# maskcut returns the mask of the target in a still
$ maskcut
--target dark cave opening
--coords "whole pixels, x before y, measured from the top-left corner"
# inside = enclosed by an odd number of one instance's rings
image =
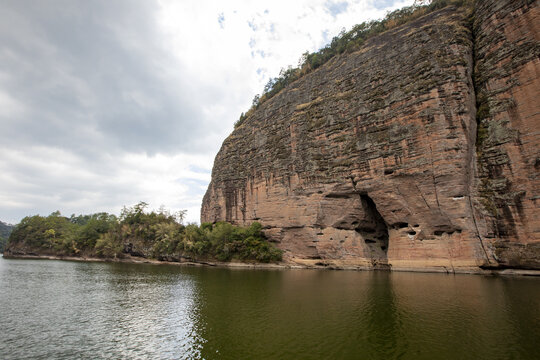
[[[355,229],[364,239],[365,242],[369,249],[372,262],[375,269],[388,269],[388,261],[387,254],[389,242],[388,226],[379,212],[374,201],[366,194],[360,194],[362,206],[366,217],[360,221]]]

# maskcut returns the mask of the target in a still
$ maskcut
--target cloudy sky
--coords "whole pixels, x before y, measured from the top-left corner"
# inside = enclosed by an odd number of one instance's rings
[[[172,210],[187,209],[187,221],[198,221],[201,201],[209,181],[213,160],[222,142],[231,131],[240,113],[248,109],[255,94],[260,92],[269,78],[277,76],[281,68],[290,65],[296,66],[302,52],[316,50],[328,43],[343,28],[350,29],[355,23],[383,17],[387,11],[411,4],[414,0],[364,0],[348,1],[316,0],[231,1],[181,0],[0,0],[0,220],[16,224],[24,215],[46,215],[58,209],[65,215],[105,211],[118,214],[121,208],[145,200],[154,210],[163,205]]]

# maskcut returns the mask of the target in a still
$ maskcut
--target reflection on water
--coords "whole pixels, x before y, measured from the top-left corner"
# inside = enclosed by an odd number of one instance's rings
[[[540,278],[500,278],[476,276],[408,273],[305,271],[234,271],[207,269],[208,276],[200,283],[201,304],[200,313],[206,324],[202,335],[207,341],[201,353],[208,359],[260,358],[275,359],[463,359],[540,359]],[[505,288],[509,285],[514,288],[510,291]],[[512,302],[520,303],[516,308]]]
[[[151,358],[174,359],[501,359],[540,359],[540,278],[505,278],[459,275],[371,272],[308,271],[302,270],[265,271],[91,263],[0,259],[0,293],[2,337],[0,343],[0,358]]]
[[[0,345],[0,358],[41,358],[45,359],[56,358],[72,359],[77,357],[94,358],[199,358],[201,338],[197,335],[198,297],[193,276],[163,267],[114,264],[21,260],[0,260],[0,280],[2,312],[0,323],[2,334]]]

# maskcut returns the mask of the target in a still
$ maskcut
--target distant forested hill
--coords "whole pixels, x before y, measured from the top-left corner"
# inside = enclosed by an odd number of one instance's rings
[[[13,229],[14,226],[0,221],[0,237],[6,238],[7,239],[11,233]]]
[[[4,248],[8,238],[12,231],[14,226],[12,225],[7,224],[1,221],[0,222],[0,253],[3,253]]]

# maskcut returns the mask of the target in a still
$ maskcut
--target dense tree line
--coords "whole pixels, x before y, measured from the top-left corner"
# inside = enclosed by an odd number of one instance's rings
[[[268,262],[281,260],[282,252],[264,238],[261,224],[255,222],[248,227],[237,227],[223,221],[215,224],[204,223],[200,226],[193,224],[183,225],[184,212],[172,214],[163,209],[156,211],[146,211],[147,204],[142,202],[134,206],[123,209],[119,217],[106,213],[65,217],[57,211],[46,217],[38,216],[25,217],[14,229],[9,238],[6,252],[13,254],[26,254],[68,256],[94,256],[108,258],[120,258],[129,255],[171,261],[191,260],[196,261],[228,261],[232,260]]]
[[[356,25],[349,31],[342,30],[338,36],[334,37],[328,45],[313,53],[305,52],[300,59],[298,67],[294,68],[290,65],[287,69],[282,69],[278,77],[271,78],[265,86],[261,95],[255,95],[251,107],[246,113],[242,113],[235,124],[235,128],[241,125],[260,105],[274,96],[291,83],[321,66],[336,56],[345,53],[350,53],[360,49],[367,40],[372,37],[383,32],[404,24],[432,12],[443,8],[449,5],[462,6],[472,6],[474,0],[416,0],[413,5],[396,10],[387,14],[385,18],[378,20],[365,22]]]

